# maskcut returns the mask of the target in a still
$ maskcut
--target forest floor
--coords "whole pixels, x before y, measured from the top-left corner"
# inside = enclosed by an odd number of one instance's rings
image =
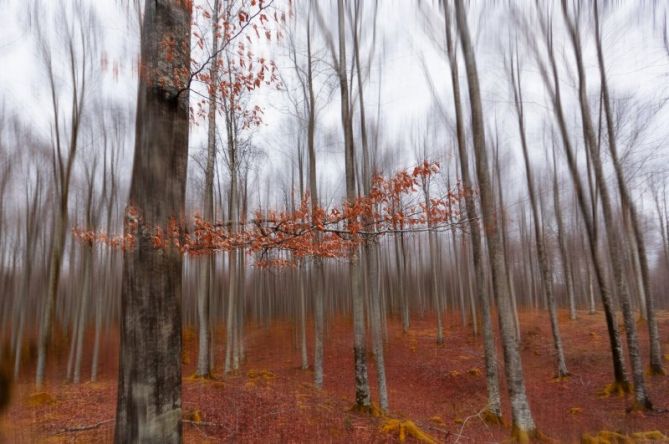
[[[387,344],[385,349],[390,409],[386,416],[374,417],[349,411],[354,400],[352,334],[351,319],[339,318],[328,323],[325,351],[325,378],[323,391],[313,388],[311,370],[301,370],[296,330],[291,322],[274,322],[271,327],[248,326],[246,341],[247,358],[240,372],[231,376],[218,375],[216,380],[197,380],[191,377],[195,363],[196,337],[190,329],[185,332],[183,403],[185,441],[193,443],[222,442],[397,442],[401,436],[397,424],[402,423],[408,442],[412,441],[410,421],[436,441],[472,443],[501,442],[510,436],[509,425],[488,425],[477,414],[485,406],[486,395],[481,336],[476,337],[453,316],[446,318],[445,343],[439,346],[435,343],[435,322],[433,318],[414,315],[410,332],[404,335],[398,321],[389,319]],[[571,378],[560,381],[553,380],[554,368],[549,322],[545,313],[521,313],[521,341],[528,396],[538,427],[550,442],[580,442],[584,434],[595,435],[603,430],[629,435],[636,432],[657,430],[669,435],[669,412],[638,413],[625,411],[631,404],[630,397],[600,394],[612,380],[612,367],[603,314],[590,315],[580,311],[578,321],[570,321],[565,312],[559,315]],[[0,442],[108,442],[112,441],[116,385],[116,360],[118,345],[110,339],[105,345],[104,365],[97,383],[68,384],[54,377],[48,381],[46,392],[35,394],[29,377],[16,383],[10,408],[0,420]],[[649,395],[659,409],[669,408],[669,377],[647,377]],[[67,347],[61,347],[60,357],[54,358],[48,373],[64,375]],[[669,351],[669,313],[660,313],[660,327],[665,351]],[[222,363],[224,352],[223,332],[216,337],[217,360]],[[376,399],[376,382],[371,352],[369,358],[373,399]],[[640,322],[640,334],[647,363],[647,330]],[[510,416],[509,403],[505,398],[503,409],[507,423]]]

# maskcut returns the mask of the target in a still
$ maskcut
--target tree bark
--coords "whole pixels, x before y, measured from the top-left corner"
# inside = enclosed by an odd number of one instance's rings
[[[349,270],[351,281],[351,289],[354,337],[355,389],[356,408],[367,412],[371,407],[371,397],[368,379],[365,332],[365,316],[363,292],[362,268],[359,259],[359,248],[354,248],[349,263]],[[346,67],[345,26],[344,1],[338,0],[338,31],[339,43],[338,72],[341,102],[341,116],[344,135],[345,155],[345,166],[346,200],[351,203],[356,200],[355,161],[354,142],[349,100],[349,88]]]
[[[541,222],[534,182],[529,156],[525,128],[524,112],[519,62],[517,54],[510,59],[510,68],[518,126],[526,174],[526,179],[535,229],[535,239],[543,290],[547,301],[556,361],[556,377],[561,378],[569,375],[566,364],[557,314],[557,307],[553,292],[552,273],[549,266],[544,236],[541,227]]]
[[[640,292],[645,298],[645,304],[650,346],[650,370],[652,374],[665,374],[662,362],[662,352],[657,321],[655,317],[654,300],[650,286],[649,268],[644,239],[635,203],[630,195],[621,162],[618,155],[617,140],[613,120],[613,114],[609,97],[608,82],[604,60],[599,20],[598,1],[593,2],[594,9],[596,45],[602,95],[608,136],[608,144],[616,175],[618,189],[622,205],[622,209],[627,215],[633,234],[632,243],[635,248],[636,255],[634,260],[640,270]]]
[[[566,0],[562,0],[562,9],[576,59],[578,78],[578,92],[583,128],[584,140],[586,147],[590,152],[596,181],[599,189],[613,274],[622,309],[628,348],[632,367],[635,401],[634,408],[643,409],[651,409],[652,405],[646,391],[635,321],[631,307],[629,292],[624,279],[622,261],[622,251],[619,238],[614,228],[612,206],[599,152],[597,148],[588,101],[586,86],[586,75],[583,61],[578,24],[569,17],[568,8]]]
[[[156,225],[166,228],[168,223],[183,224],[189,132],[189,107],[187,83],[190,71],[190,3],[179,0],[146,1],[141,36],[141,63],[136,124],[135,152],[126,222],[126,234],[135,236],[137,245],[124,251],[121,303],[121,341],[115,442],[177,443],[182,441],[181,402],[181,368],[182,350],[181,327],[181,282],[182,262],[181,253],[171,246],[164,249],[155,249],[153,236]],[[164,42],[172,42],[171,51],[165,51]]]
[[[518,344],[514,336],[512,308],[504,268],[504,258],[494,202],[493,189],[490,179],[485,140],[483,114],[475,55],[469,31],[463,0],[455,0],[456,15],[468,79],[476,166],[480,192],[481,206],[492,272],[493,292],[496,297],[505,364],[505,372],[512,410],[513,436],[523,442],[535,437],[538,433],[532,415],[526,393],[521,360]]]
[[[614,384],[616,388],[625,391],[629,391],[629,384],[625,370],[623,349],[613,307],[611,293],[606,283],[604,270],[598,250],[598,236],[595,222],[596,206],[589,207],[579,173],[576,158],[566,122],[562,103],[558,73],[553,46],[552,35],[546,23],[542,20],[541,24],[546,44],[551,73],[550,75],[545,65],[540,61],[539,66],[545,85],[549,92],[567,160],[568,167],[585,227],[586,237],[592,264],[599,289],[606,320],[614,370]],[[595,202],[593,197],[591,203]]]
[[[459,73],[456,50],[451,31],[451,20],[448,5],[448,0],[445,0],[447,44],[456,120],[456,132],[462,182],[464,189],[465,206],[470,231],[474,272],[474,283],[477,299],[481,306],[483,335],[488,401],[488,410],[493,419],[501,420],[502,416],[497,357],[489,296],[486,292],[482,238],[481,234],[476,205],[473,192],[474,184],[470,174],[469,165],[469,156],[467,148],[461,97]]]

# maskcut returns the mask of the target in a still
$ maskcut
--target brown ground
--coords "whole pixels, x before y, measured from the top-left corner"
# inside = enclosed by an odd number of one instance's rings
[[[247,359],[240,374],[211,381],[200,381],[185,377],[183,392],[185,442],[393,442],[399,440],[399,432],[381,430],[391,417],[410,421],[439,442],[499,442],[511,435],[508,427],[488,425],[475,415],[485,404],[485,385],[480,337],[476,338],[454,318],[447,319],[445,345],[436,346],[434,319],[414,316],[410,334],[404,336],[397,321],[389,321],[386,351],[387,374],[391,409],[386,419],[349,412],[353,398],[353,375],[351,322],[346,319],[332,320],[328,327],[325,362],[325,388],[321,393],[311,386],[312,372],[300,370],[295,331],[290,323],[276,322],[271,328],[249,327],[247,338]],[[602,397],[597,394],[613,379],[603,314],[579,313],[579,321],[571,322],[561,313],[561,324],[571,378],[558,382],[554,381],[549,323],[545,314],[525,313],[521,315],[523,360],[530,403],[540,430],[555,442],[579,442],[583,434],[606,430],[629,434],[634,432],[657,430],[669,435],[669,413],[626,413],[631,400],[625,397]],[[105,345],[104,366],[99,383],[65,384],[56,379],[50,381],[45,394],[34,396],[30,379],[21,380],[15,388],[10,409],[0,421],[0,442],[110,442],[113,434],[117,344],[111,341]],[[669,408],[669,377],[648,377],[647,382],[651,398],[658,408]],[[185,332],[184,375],[191,375],[194,369],[196,342],[192,332]],[[668,352],[669,314],[662,314],[660,324],[664,347]],[[53,363],[49,373],[64,374],[63,364],[68,350],[61,346],[62,358]],[[223,357],[223,335],[217,338],[219,363]],[[646,345],[645,324],[639,324],[642,342]],[[374,371],[370,366],[371,383],[375,386]],[[504,415],[511,416],[505,399]],[[407,441],[413,439],[407,430]]]

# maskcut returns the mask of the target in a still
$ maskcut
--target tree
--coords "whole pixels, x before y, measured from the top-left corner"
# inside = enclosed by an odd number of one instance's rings
[[[502,417],[497,360],[489,296],[486,293],[484,271],[485,266],[480,228],[477,218],[478,213],[473,193],[474,187],[470,174],[469,165],[469,156],[467,148],[461,97],[457,48],[455,44],[451,27],[452,22],[451,15],[447,0],[444,3],[447,46],[456,121],[456,134],[462,183],[465,190],[464,197],[467,216],[469,223],[474,271],[474,283],[477,299],[481,305],[483,326],[484,354],[488,395],[488,404],[487,408],[493,418],[499,419]]]
[[[162,0],[145,3],[141,34],[140,72],[137,108],[135,150],[126,218],[125,234],[134,237],[137,247],[124,251],[121,302],[121,344],[115,436],[115,442],[180,442],[182,437],[181,414],[181,254],[173,248],[163,252],[155,248],[151,228],[157,225],[178,224],[184,217],[185,192],[189,133],[189,115],[190,37],[191,3],[180,0]]]
[[[537,436],[537,431],[526,394],[521,359],[513,328],[513,315],[504,266],[504,256],[493,198],[485,141],[485,133],[477,68],[463,1],[455,0],[456,19],[460,37],[468,80],[472,123],[472,130],[476,169],[479,185],[482,216],[488,247],[488,253],[491,267],[493,290],[497,304],[501,335],[504,353],[506,381],[511,400],[512,414],[513,434],[519,441],[524,442]]]
[[[84,9],[73,9],[69,11],[61,5],[59,23],[64,40],[71,92],[70,99],[70,118],[67,127],[63,127],[63,108],[56,79],[56,70],[53,50],[44,36],[40,33],[38,43],[48,80],[53,118],[52,129],[52,166],[55,185],[55,199],[57,203],[54,219],[54,227],[49,264],[47,295],[42,315],[38,345],[38,360],[36,370],[36,387],[40,389],[44,382],[47,350],[53,328],[56,300],[58,294],[67,227],[71,177],[79,145],[80,129],[86,101],[88,83],[92,73],[92,64],[91,59],[94,55],[95,43],[95,33],[87,32],[96,28],[94,11]],[[39,30],[44,24],[37,24]],[[77,15],[71,17],[67,15],[72,13]]]
[[[614,372],[614,382],[610,389],[628,391],[629,385],[625,369],[622,344],[613,309],[611,294],[606,282],[604,267],[599,252],[599,239],[596,227],[596,198],[591,198],[592,207],[589,207],[583,183],[579,174],[576,158],[565,116],[553,43],[552,27],[546,18],[542,18],[539,23],[546,48],[549,67],[545,64],[539,55],[536,47],[532,45],[543,82],[550,99],[554,115],[562,141],[563,148],[567,158],[567,163],[585,229],[585,234],[596,281],[598,286],[606,320]],[[588,267],[589,285],[592,290],[590,271]]]
[[[603,217],[606,227],[606,234],[614,279],[623,314],[629,355],[631,360],[635,400],[634,409],[651,409],[652,405],[646,392],[644,378],[644,372],[641,360],[635,322],[631,308],[629,292],[623,275],[622,256],[622,251],[618,235],[614,230],[611,200],[605,179],[600,154],[597,147],[587,96],[586,75],[583,60],[578,19],[572,21],[570,17],[566,0],[562,0],[562,9],[576,60],[578,79],[578,93],[583,129],[584,143],[590,154],[596,181],[600,192]]]
[[[213,220],[214,216],[214,171],[216,159],[216,130],[217,96],[219,77],[219,62],[218,51],[220,36],[219,24],[220,8],[220,0],[214,0],[211,22],[212,53],[213,57],[209,71],[210,78],[208,104],[207,158],[206,162],[203,204],[204,208],[203,217],[208,220]],[[198,291],[198,320],[199,324],[198,337],[198,357],[196,375],[207,378],[211,376],[211,336],[209,322],[212,272],[215,264],[212,257],[205,257],[200,266],[200,281]]]
[[[522,90],[522,82],[517,51],[511,53],[509,60],[509,67],[518,123],[518,127],[525,168],[528,191],[534,224],[536,246],[543,292],[547,300],[554,345],[557,369],[556,376],[561,378],[569,375],[566,364],[557,314],[557,306],[553,292],[552,271],[549,266],[544,235],[541,228],[542,224],[538,207],[536,191],[529,157],[525,126],[525,121]]]
[[[665,374],[662,364],[662,354],[657,321],[655,317],[654,300],[649,282],[649,270],[644,238],[635,202],[630,195],[622,166],[618,155],[617,138],[614,127],[612,110],[602,44],[599,16],[598,1],[593,2],[595,25],[595,36],[597,52],[598,65],[600,73],[601,96],[605,114],[609,150],[614,167],[622,209],[628,218],[632,233],[632,243],[636,247],[633,252],[640,268],[641,292],[645,297],[646,303],[646,313],[650,345],[650,368],[651,374]]]

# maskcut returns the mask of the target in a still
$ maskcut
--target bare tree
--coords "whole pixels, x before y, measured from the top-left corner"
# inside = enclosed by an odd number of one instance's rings
[[[562,0],[562,9],[576,60],[578,76],[578,92],[583,128],[584,140],[586,147],[590,152],[593,168],[600,193],[603,216],[606,227],[606,234],[614,279],[622,309],[629,353],[633,371],[632,372],[634,384],[635,408],[649,409],[653,407],[645,390],[644,372],[641,360],[635,322],[631,308],[629,292],[623,275],[622,256],[620,241],[614,227],[611,201],[604,175],[600,153],[597,147],[588,101],[586,83],[586,75],[583,60],[579,26],[579,16],[574,20],[570,17],[566,0]]]
[[[557,306],[553,292],[552,271],[549,266],[544,235],[542,229],[541,215],[538,208],[537,197],[529,156],[525,125],[525,120],[520,67],[517,51],[512,50],[508,63],[512,85],[515,106],[518,123],[518,127],[525,168],[528,191],[534,224],[534,233],[543,291],[547,301],[555,352],[556,364],[556,376],[560,378],[569,375],[566,364],[557,315]]]
[[[595,36],[600,79],[602,103],[604,107],[609,149],[616,174],[617,184],[622,206],[622,211],[627,214],[632,230],[632,242],[636,248],[633,253],[640,269],[641,293],[645,296],[650,346],[650,370],[652,374],[665,374],[662,364],[662,354],[657,321],[655,317],[654,300],[650,287],[649,269],[644,239],[635,202],[630,196],[622,165],[618,156],[617,137],[614,126],[614,120],[609,92],[601,35],[602,31],[600,25],[598,4],[596,0],[593,4],[595,23]],[[635,385],[639,382],[635,380]]]
[[[526,441],[537,435],[536,428],[527,398],[520,355],[513,327],[513,315],[504,266],[504,258],[496,213],[487,157],[482,105],[475,55],[471,39],[463,0],[455,0],[456,19],[465,62],[468,82],[472,120],[473,145],[475,156],[476,169],[479,185],[482,216],[488,247],[488,251],[492,272],[493,292],[496,298],[505,363],[506,382],[511,400],[513,429],[513,435],[521,441]]]
[[[53,119],[52,126],[52,165],[55,187],[54,191],[57,203],[50,257],[47,293],[40,328],[38,344],[38,359],[36,371],[36,385],[38,389],[44,384],[47,348],[53,327],[56,300],[58,293],[67,227],[71,177],[79,145],[80,128],[85,108],[87,88],[92,72],[92,58],[94,54],[96,24],[93,10],[81,7],[69,9],[61,6],[58,20],[59,30],[64,39],[65,55],[67,62],[70,92],[69,102],[70,116],[67,120],[64,115],[61,93],[56,78],[55,54],[44,34],[39,36],[39,47],[49,87]],[[42,24],[36,26],[41,29]],[[73,18],[70,14],[76,14]]]
[[[447,47],[456,120],[456,133],[462,182],[465,189],[465,198],[466,214],[469,222],[474,270],[474,284],[478,300],[481,306],[483,326],[484,354],[488,395],[488,409],[493,418],[498,420],[502,417],[497,360],[490,304],[490,299],[485,290],[484,264],[482,240],[476,204],[473,194],[474,184],[470,175],[469,156],[467,148],[465,128],[460,87],[459,67],[457,57],[457,49],[451,27],[452,20],[447,0],[444,1],[445,16],[445,27],[447,42]]]

